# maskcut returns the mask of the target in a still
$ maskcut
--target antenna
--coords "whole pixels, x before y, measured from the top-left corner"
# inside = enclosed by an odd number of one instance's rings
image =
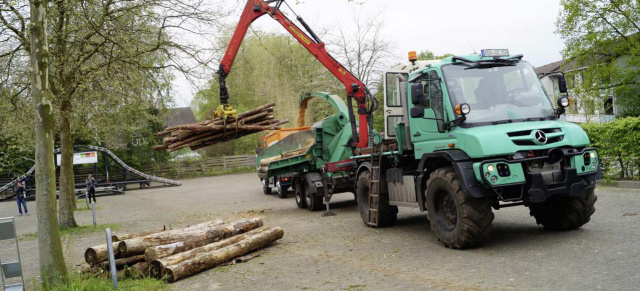
[[[471,44],[471,43],[467,41],[467,43],[472,50],[473,52],[473,54],[477,54],[477,52]]]

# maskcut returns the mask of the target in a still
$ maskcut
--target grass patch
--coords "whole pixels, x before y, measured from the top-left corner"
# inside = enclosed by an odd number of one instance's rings
[[[256,170],[252,168],[237,168],[235,169],[231,169],[219,171],[211,171],[207,172],[207,176],[215,176],[232,174],[245,173],[253,172]]]
[[[77,227],[69,228],[60,228],[59,230],[61,236],[76,235],[82,235],[90,233],[99,232],[104,232],[105,228],[110,228],[112,231],[121,229],[122,228],[121,224],[113,223],[111,224],[97,224],[95,228],[91,225],[81,225]],[[39,233],[35,232],[33,233],[24,234],[19,236],[19,240],[27,240],[36,239]]]
[[[108,291],[114,290],[111,280],[105,277],[97,277],[90,275],[83,275],[71,273],[68,280],[64,283],[60,283],[50,286],[45,287],[38,283],[33,284],[35,285],[37,291],[103,291],[101,290]],[[147,277],[146,278],[136,279],[127,279],[119,280],[118,285],[118,290],[145,291],[150,290],[159,291],[170,290],[169,286],[164,281]]]
[[[80,207],[76,207],[74,210],[74,212],[90,211],[93,210],[89,207],[86,207],[86,203],[78,203],[84,205]],[[98,210],[102,209],[101,207],[97,206],[96,205],[96,210]]]

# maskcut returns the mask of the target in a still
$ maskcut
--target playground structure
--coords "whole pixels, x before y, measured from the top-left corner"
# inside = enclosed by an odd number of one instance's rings
[[[126,189],[128,184],[139,184],[140,188],[144,188],[152,182],[162,183],[165,186],[181,186],[180,182],[147,174],[137,170],[129,166],[108,149],[101,147],[86,145],[74,146],[75,153],[86,152],[90,152],[101,153],[100,157],[96,156],[97,162],[90,164],[80,164],[74,165],[74,169],[75,187],[77,195],[84,195],[87,187],[86,179],[88,174],[92,174],[96,181],[96,189],[98,192],[117,193],[123,193]],[[4,181],[6,184],[0,188],[0,201],[8,200],[15,197],[15,185],[19,180],[26,179],[26,186],[25,193],[27,199],[35,199],[35,184],[32,178],[31,178],[35,171],[35,165],[26,172],[20,176],[7,181],[0,180],[0,186]],[[59,177],[59,167],[56,168],[57,182]],[[54,149],[55,154],[60,153],[60,149]]]

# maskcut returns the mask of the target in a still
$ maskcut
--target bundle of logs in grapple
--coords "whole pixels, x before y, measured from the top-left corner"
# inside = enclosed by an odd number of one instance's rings
[[[188,147],[194,150],[266,130],[276,130],[280,129],[280,125],[287,123],[288,120],[279,121],[272,114],[275,103],[270,103],[239,114],[238,112],[237,117],[229,116],[225,119],[221,117],[215,117],[211,119],[200,122],[169,127],[162,131],[157,133],[158,136],[165,136],[163,139],[163,145],[155,146],[154,150],[165,150],[171,152]]]
[[[280,228],[263,227],[263,221],[257,217],[253,219],[242,219],[226,223],[220,220],[207,222],[180,229],[146,232],[112,237],[115,260],[115,264],[120,276],[136,277],[151,276],[173,282],[219,265],[245,260],[251,255],[247,254],[263,247],[283,237],[284,231]],[[99,274],[108,273],[109,267],[108,249],[106,244],[86,249],[85,260],[90,266],[84,272]]]

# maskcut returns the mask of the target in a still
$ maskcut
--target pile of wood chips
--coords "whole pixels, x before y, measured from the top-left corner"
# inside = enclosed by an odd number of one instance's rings
[[[115,263],[119,276],[134,277],[151,276],[173,282],[225,263],[234,263],[238,260],[243,261],[240,257],[255,250],[259,249],[283,237],[284,233],[281,228],[263,227],[263,221],[257,217],[252,219],[242,219],[226,223],[220,220],[207,222],[180,229],[148,232],[116,236],[112,236],[115,259]],[[90,266],[84,272],[96,274],[108,272],[109,266],[107,245],[100,245],[86,249],[85,260]]]
[[[279,130],[281,125],[288,123],[288,120],[279,121],[272,114],[275,103],[270,103],[242,113],[237,114],[237,119],[231,116],[227,117],[226,121],[221,117],[215,117],[209,120],[195,123],[169,127],[162,131],[157,133],[158,136],[165,136],[163,139],[163,145],[155,146],[154,150],[165,150],[172,152],[188,147],[194,150],[209,146],[215,144],[239,138],[251,134],[267,130]]]

